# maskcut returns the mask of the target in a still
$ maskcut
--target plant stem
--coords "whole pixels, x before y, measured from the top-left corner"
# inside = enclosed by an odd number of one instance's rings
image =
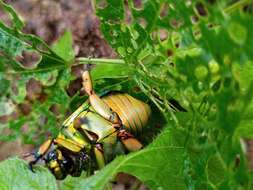
[[[92,63],[90,64],[94,63],[93,64],[105,63],[120,64],[125,64],[125,61],[121,59],[114,59],[98,58],[92,58],[78,57],[80,58],[76,58],[77,63],[80,64],[87,64]]]
[[[241,0],[237,2],[224,9],[224,12],[228,14],[232,13],[234,11],[242,6],[243,6],[252,2],[252,0]]]

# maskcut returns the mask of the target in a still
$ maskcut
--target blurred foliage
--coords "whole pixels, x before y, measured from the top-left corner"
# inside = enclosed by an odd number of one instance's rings
[[[97,1],[97,14],[101,21],[101,29],[108,42],[118,53],[122,60],[105,64],[103,59],[94,61],[99,65],[92,70],[96,88],[100,92],[112,89],[121,90],[131,93],[142,99],[149,98],[165,117],[166,125],[162,133],[155,138],[148,137],[151,144],[141,151],[118,157],[95,175],[82,180],[69,177],[60,185],[61,189],[102,189],[106,186],[110,186],[110,182],[118,172],[125,172],[136,176],[152,189],[210,189],[253,189],[252,173],[248,167],[242,138],[252,138],[253,132],[251,125],[253,116],[253,104],[252,100],[253,84],[252,45],[253,41],[252,0],[227,1],[177,0],[173,1],[163,0],[128,1],[108,0],[106,1]],[[1,130],[8,129],[12,132],[8,135],[1,135],[1,139],[12,140],[21,137],[27,142],[38,141],[48,130],[53,134],[57,134],[57,127],[65,116],[65,112],[73,103],[80,99],[77,95],[69,97],[65,90],[72,78],[70,69],[74,59],[71,47],[71,36],[68,32],[53,46],[52,50],[38,38],[21,32],[23,25],[13,10],[7,5],[1,3],[3,9],[12,15],[13,21],[10,28],[0,22],[0,53],[1,59],[0,72],[0,82],[1,103],[0,116],[12,112],[13,107],[17,106],[27,101],[31,101],[32,111],[27,115],[20,115],[1,126]],[[42,103],[39,97],[28,98],[26,84],[32,77],[42,84],[46,99]],[[37,53],[37,60],[31,69],[19,60],[27,52]],[[60,114],[56,117],[49,109],[54,104],[60,106]],[[187,112],[175,112],[178,108],[175,103],[177,101]],[[83,58],[78,58],[79,63],[93,62]],[[22,129],[24,124],[29,125],[28,129]],[[140,89],[142,93],[137,93],[136,87]],[[159,122],[160,117],[153,116]],[[17,161],[11,160],[10,165]]]
[[[36,167],[36,173],[30,172],[32,171],[27,170],[27,163],[22,160],[15,158],[11,158],[0,163],[0,175],[1,173],[0,182],[0,189],[4,190],[7,189],[17,190],[24,189],[30,189],[45,190],[43,189],[53,190],[57,189],[56,181],[51,179],[55,178],[54,177],[51,173],[48,172],[46,168],[42,167]]]

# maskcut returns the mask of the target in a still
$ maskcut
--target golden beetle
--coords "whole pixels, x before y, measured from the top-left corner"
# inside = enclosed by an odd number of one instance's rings
[[[46,165],[51,171],[57,179],[63,179],[69,174],[73,176],[80,176],[82,170],[87,170],[85,171],[100,169],[105,166],[106,161],[109,160],[104,157],[115,154],[109,151],[105,151],[105,147],[114,147],[109,150],[125,149],[131,152],[136,151],[142,148],[142,144],[132,135],[141,132],[143,127],[147,124],[151,111],[150,107],[145,103],[132,97],[126,93],[114,92],[109,93],[103,96],[99,96],[94,92],[89,72],[85,71],[82,75],[83,83],[83,87],[85,91],[89,96],[89,100],[82,105],[64,121],[61,130],[56,138],[46,140],[33,154],[33,159],[29,164],[31,170],[33,170],[33,165],[37,163],[40,159],[44,160]],[[117,146],[121,148],[114,148]]]

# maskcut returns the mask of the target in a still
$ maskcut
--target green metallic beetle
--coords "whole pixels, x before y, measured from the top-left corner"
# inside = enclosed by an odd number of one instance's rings
[[[44,160],[46,165],[51,171],[57,179],[63,179],[69,174],[73,176],[79,176],[83,170],[87,171],[100,169],[105,166],[107,161],[106,157],[111,154],[105,151],[105,147],[113,147],[110,149],[123,149],[131,152],[136,151],[142,148],[142,144],[133,136],[141,132],[143,127],[147,124],[151,111],[150,107],[145,103],[125,93],[115,92],[100,97],[94,92],[89,72],[85,71],[82,75],[83,83],[83,87],[85,91],[89,96],[89,100],[82,105],[71,115],[64,121],[60,132],[56,138],[46,140],[33,154],[33,159],[29,164],[31,170],[33,170],[33,165],[37,163],[40,160]]]

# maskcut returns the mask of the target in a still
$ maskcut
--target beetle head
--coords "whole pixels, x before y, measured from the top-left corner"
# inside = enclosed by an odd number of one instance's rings
[[[54,150],[49,151],[45,158],[44,159],[46,163],[47,166],[53,174],[57,179],[63,179],[69,174],[73,167],[73,163],[72,159],[68,156],[63,154],[63,152],[62,151],[58,149],[54,149]]]
[[[56,148],[48,152],[45,158],[44,159],[46,163],[46,165],[57,179],[63,179],[69,174],[73,176],[80,176],[82,171],[85,169],[87,169],[88,163],[90,159],[89,155],[85,153],[87,152],[82,151],[77,154],[71,154],[68,152],[66,152]]]

